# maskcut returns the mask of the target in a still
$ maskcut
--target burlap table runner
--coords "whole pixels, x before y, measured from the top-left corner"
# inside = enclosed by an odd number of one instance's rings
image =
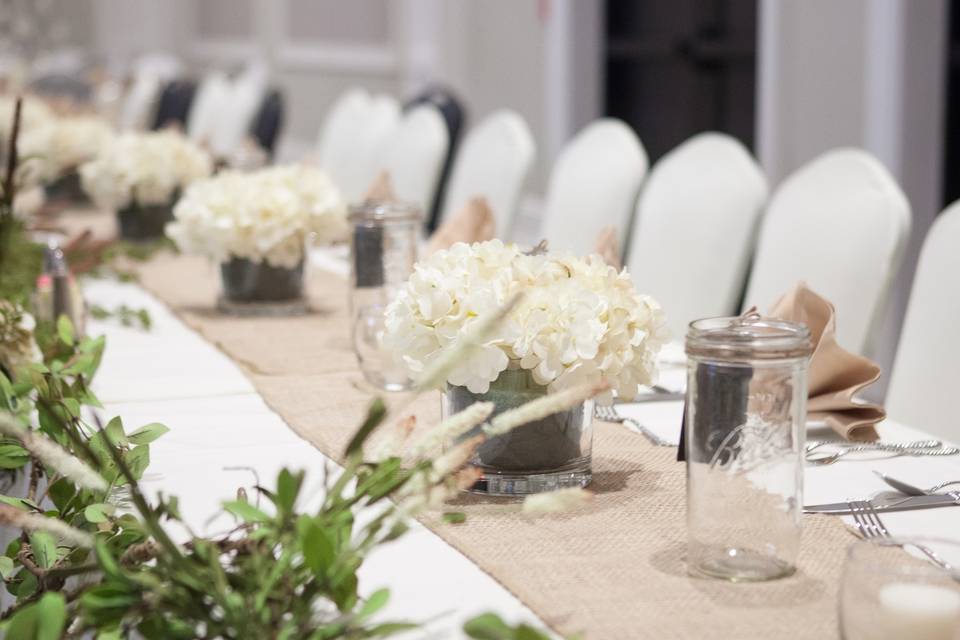
[[[794,576],[769,583],[736,585],[687,577],[683,563],[685,536],[684,466],[674,461],[674,449],[654,447],[619,425],[601,423],[595,428],[593,502],[583,510],[533,519],[522,516],[515,502],[464,496],[452,507],[467,512],[468,520],[462,525],[443,525],[435,515],[424,519],[427,525],[504,586],[560,634],[584,633],[591,640],[651,638],[837,638],[837,593],[844,553],[852,538],[839,520],[823,516],[806,516],[798,572]],[[201,259],[163,255],[140,267],[141,284],[170,306],[185,322],[221,348],[243,368],[267,403],[300,435],[332,459],[338,459],[372,396],[362,381],[351,350],[345,313],[347,285],[340,277],[313,271],[308,285],[315,313],[295,318],[227,318],[213,311],[219,286],[217,270]],[[411,409],[422,422],[434,422],[440,413],[438,393],[420,397]]]

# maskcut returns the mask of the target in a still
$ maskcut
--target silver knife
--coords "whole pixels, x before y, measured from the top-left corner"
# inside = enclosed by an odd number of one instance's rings
[[[960,492],[951,492],[946,494],[915,496],[879,503],[872,503],[877,512],[902,511],[960,505]],[[842,515],[851,513],[849,502],[838,502],[836,503],[803,506],[804,513],[817,513]]]

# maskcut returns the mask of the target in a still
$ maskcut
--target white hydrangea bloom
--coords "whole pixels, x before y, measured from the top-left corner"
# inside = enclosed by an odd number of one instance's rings
[[[211,159],[205,151],[175,130],[165,130],[157,132],[123,134],[106,143],[94,159],[81,165],[80,172],[83,188],[98,206],[110,209],[122,209],[132,204],[143,206],[168,204],[177,191],[184,189],[193,182],[210,175],[213,168]]]
[[[331,242],[345,238],[348,230],[345,202],[329,177],[319,169],[302,165],[285,165],[272,167],[249,173],[226,170],[209,179],[198,181],[189,188],[174,209],[175,221],[168,225],[167,234],[185,252],[206,255],[218,261],[238,257],[282,267],[294,268],[303,257],[305,244],[309,236],[320,242]]]
[[[24,166],[30,173],[35,172],[40,181],[49,182],[87,161],[94,159],[103,147],[109,143],[113,136],[112,130],[102,119],[91,116],[74,116],[51,119],[41,126],[36,126],[25,131],[20,141],[20,155],[25,159]]]
[[[499,308],[520,291],[525,294],[494,336],[472,350],[449,372],[446,383],[467,387],[472,393],[484,393],[501,372],[513,365],[531,371],[536,382],[549,387],[551,391],[606,381],[623,398],[633,398],[639,385],[655,381],[657,351],[669,339],[660,305],[650,297],[636,293],[628,273],[606,265],[597,255],[582,259],[569,256],[526,255],[516,246],[494,240],[470,245],[459,243],[417,264],[413,274],[386,312],[385,345],[402,361],[413,378],[423,371],[471,325]]]

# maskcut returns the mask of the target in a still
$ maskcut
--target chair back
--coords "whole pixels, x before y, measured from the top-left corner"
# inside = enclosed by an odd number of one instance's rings
[[[550,177],[542,224],[542,230],[551,250],[585,255],[592,252],[599,232],[607,226],[614,226],[617,230],[622,250],[640,186],[647,172],[648,162],[646,153],[637,137],[627,124],[617,119],[605,118],[589,124],[566,144],[556,161]]]
[[[240,150],[254,123],[255,118],[268,92],[268,83],[269,79],[266,67],[262,63],[254,62],[236,77],[231,84],[229,101],[221,110],[210,138],[210,149],[216,157],[226,158]]]
[[[837,334],[840,345],[858,353],[867,353],[892,281],[901,260],[910,228],[910,208],[907,199],[894,179],[878,160],[864,150],[844,148],[824,153],[790,175],[775,191],[761,225],[755,257],[743,307],[757,306],[762,312],[769,309],[779,297],[799,281],[805,281],[811,288],[834,304],[838,316]]]
[[[193,99],[197,89],[196,83],[188,80],[172,80],[165,85],[160,95],[152,128],[156,130],[172,125],[185,128]]]
[[[212,71],[205,76],[198,87],[187,118],[187,134],[190,139],[201,144],[209,144],[221,112],[225,110],[230,99],[231,91],[229,80],[225,74],[219,71]]]
[[[750,153],[739,141],[726,134],[707,132],[693,137],[663,156],[653,167],[640,195],[628,249],[626,262],[638,291],[651,295],[663,305],[673,337],[682,339],[690,322],[698,318],[735,314],[742,294],[758,221],[768,194],[766,177]]]
[[[960,335],[955,326],[960,310],[960,200],[949,206],[935,221],[924,242],[914,279],[885,403],[889,416],[897,421],[933,434],[956,444],[960,443],[960,421],[956,419],[955,404],[958,383],[957,364],[960,360]]]
[[[513,110],[504,109],[492,113],[471,129],[464,139],[456,156],[446,191],[438,223],[455,214],[474,196],[483,196],[487,200],[495,220],[497,237],[506,240],[511,238],[512,225],[522,191],[536,154],[534,139],[524,119]]]
[[[282,127],[284,118],[284,101],[282,92],[277,89],[273,89],[266,95],[254,120],[250,133],[260,147],[272,158],[276,147],[276,142]]]
[[[430,211],[435,197],[443,163],[449,144],[448,131],[442,115],[433,105],[425,104],[415,107],[405,114],[392,132],[386,139],[376,160],[377,169],[375,173],[385,170],[389,173],[396,196],[401,201],[416,204],[425,214]]]

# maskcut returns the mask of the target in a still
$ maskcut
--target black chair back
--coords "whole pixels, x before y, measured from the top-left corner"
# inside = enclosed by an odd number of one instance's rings
[[[283,94],[279,89],[273,89],[267,93],[251,126],[250,133],[261,148],[265,150],[268,156],[272,158],[274,153],[277,140],[283,124],[285,108]]]
[[[445,120],[449,136],[449,144],[447,154],[444,161],[438,186],[429,212],[426,212],[426,227],[431,233],[438,225],[438,219],[443,200],[452,163],[461,133],[465,126],[466,114],[462,104],[451,91],[439,86],[431,86],[407,102],[404,106],[404,112],[420,104],[430,104],[437,108]]]
[[[167,83],[164,87],[158,101],[152,129],[157,130],[172,125],[185,129],[189,112],[197,89],[196,83],[189,80],[174,80]]]

